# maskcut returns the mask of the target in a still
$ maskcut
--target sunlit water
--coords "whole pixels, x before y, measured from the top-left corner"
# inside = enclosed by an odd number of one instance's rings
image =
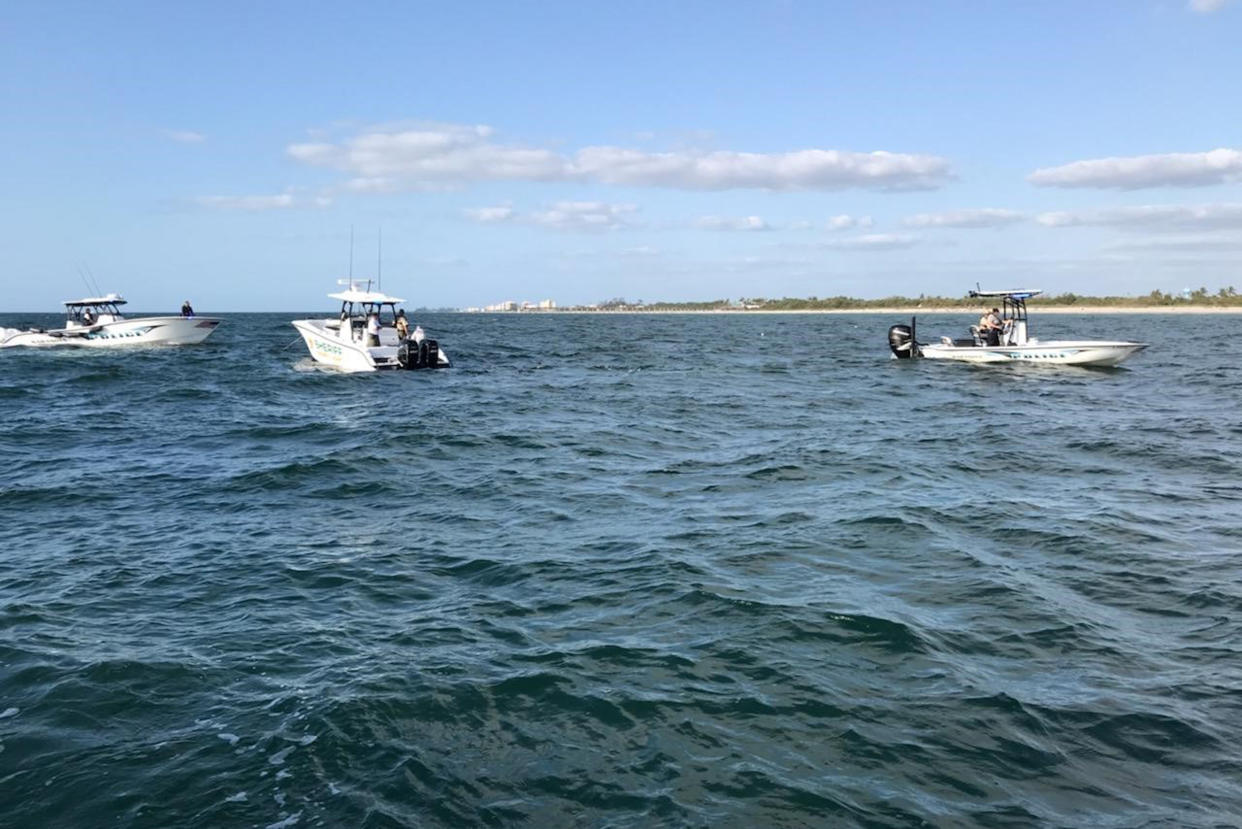
[[[898,319],[876,315],[426,316],[418,319],[455,360],[450,371],[344,375],[313,369],[286,315],[232,315],[204,346],[131,351],[5,350],[0,362],[0,825],[39,826],[1210,826],[1242,823],[1242,429],[1241,316],[1036,317],[1034,334],[1143,339],[1153,345],[1120,369],[985,367],[889,359],[884,331]],[[927,316],[920,334],[962,334],[970,317]],[[3,315],[0,326],[40,319]]]

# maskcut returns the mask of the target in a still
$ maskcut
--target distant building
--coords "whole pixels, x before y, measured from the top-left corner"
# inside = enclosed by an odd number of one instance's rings
[[[543,299],[538,304],[538,308],[541,310],[554,310],[557,306],[555,300],[549,299]]]

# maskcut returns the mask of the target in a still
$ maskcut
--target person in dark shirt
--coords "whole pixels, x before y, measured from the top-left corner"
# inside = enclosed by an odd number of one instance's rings
[[[194,312],[189,300],[187,298],[181,307],[181,316],[183,317],[190,318],[194,316]]]

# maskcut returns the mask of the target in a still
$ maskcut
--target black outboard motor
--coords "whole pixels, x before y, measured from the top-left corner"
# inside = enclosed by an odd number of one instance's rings
[[[405,369],[436,368],[440,367],[440,355],[437,341],[432,339],[425,339],[420,342],[409,340],[402,341],[398,348],[397,359],[400,365]]]
[[[420,367],[420,351],[419,344],[409,339],[402,341],[398,348],[397,357],[398,362],[404,369],[416,369]]]
[[[912,326],[901,324],[891,326],[888,332],[888,339],[891,351],[897,358],[904,359],[921,356],[914,338],[914,330]]]

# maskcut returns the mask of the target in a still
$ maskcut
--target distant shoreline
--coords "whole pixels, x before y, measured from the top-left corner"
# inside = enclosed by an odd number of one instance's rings
[[[608,310],[566,309],[531,311],[459,312],[466,313],[505,315],[561,315],[568,314],[591,315],[662,314],[727,315],[743,316],[761,314],[771,315],[784,314],[942,314],[977,315],[979,308],[943,307],[884,307],[880,308],[832,309],[642,309]],[[1060,314],[1231,314],[1242,314],[1242,306],[1230,307],[1195,306],[1048,306],[1037,306],[1029,306],[1033,315]]]

